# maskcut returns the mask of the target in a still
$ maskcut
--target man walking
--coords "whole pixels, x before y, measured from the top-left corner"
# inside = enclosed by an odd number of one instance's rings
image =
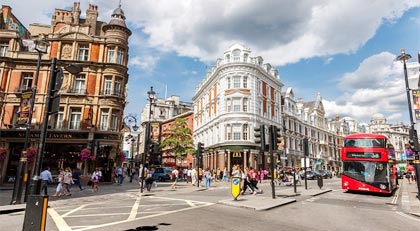
[[[48,194],[48,183],[52,182],[53,181],[51,172],[49,167],[47,167],[40,173],[40,177],[42,180],[42,186],[41,191],[44,191],[44,195],[47,196]]]
[[[75,184],[79,187],[80,191],[84,190],[84,189],[81,184],[80,177],[81,173],[79,169],[77,168],[75,168],[72,174],[73,179],[74,183]],[[70,189],[72,186],[71,184]]]

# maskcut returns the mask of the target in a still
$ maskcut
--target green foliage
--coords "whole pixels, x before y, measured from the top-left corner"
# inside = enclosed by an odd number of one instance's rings
[[[160,145],[162,152],[167,154],[171,154],[177,158],[181,159],[185,159],[188,153],[192,154],[196,153],[195,152],[192,136],[192,131],[188,128],[188,124],[186,119],[180,118],[176,118],[170,128],[164,133],[168,133],[168,137],[167,135]]]

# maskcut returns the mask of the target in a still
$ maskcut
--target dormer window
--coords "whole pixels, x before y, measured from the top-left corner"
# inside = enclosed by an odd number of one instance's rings
[[[240,61],[240,57],[241,51],[239,49],[235,49],[232,53],[233,57],[233,61],[235,62],[239,62]]]

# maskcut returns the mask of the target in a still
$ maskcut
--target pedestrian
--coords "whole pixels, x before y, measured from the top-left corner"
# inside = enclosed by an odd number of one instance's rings
[[[192,186],[196,186],[195,185],[197,182],[197,175],[198,175],[196,170],[194,167],[191,171],[191,180]]]
[[[179,175],[179,171],[178,171],[177,167],[174,167],[174,168],[171,175],[173,183],[172,182],[171,189],[174,189],[175,191],[177,184]]]
[[[118,171],[116,167],[114,167],[113,170],[112,174],[113,178],[112,176],[113,180],[113,183],[117,183],[118,184],[119,183],[118,176]]]
[[[139,174],[138,181],[140,185],[141,188],[143,188],[143,181],[145,181],[147,176],[148,170],[146,167],[143,167],[143,164],[141,164],[139,170]]]
[[[48,183],[51,183],[53,181],[51,172],[49,167],[47,167],[40,173],[40,177],[42,180],[42,186],[41,191],[44,191],[44,195],[47,196],[48,194]]]
[[[92,186],[92,192],[98,192],[99,190],[99,180],[100,172],[98,168],[96,168],[94,172],[93,172],[91,176]]]
[[[68,166],[65,170],[64,175],[62,182],[62,195],[69,196],[71,196],[70,185],[73,184],[73,180],[72,173],[71,169]]]
[[[80,177],[81,173],[79,169],[77,168],[75,168],[72,174],[73,178],[74,184],[77,184],[78,188],[79,186],[80,191],[84,190],[83,186],[82,188]]]
[[[258,172],[253,169],[253,167],[250,167],[250,171],[249,172],[251,187],[252,187],[254,191],[254,196],[257,193],[263,193],[263,190],[258,188],[257,184],[258,184],[259,175]]]
[[[151,171],[147,170],[145,182],[146,184],[145,183],[146,189],[149,193],[150,192],[153,184],[153,174],[154,170],[153,167]]]
[[[208,188],[211,186],[212,177],[211,172],[209,168],[208,168],[204,171],[205,183],[205,187]]]
[[[123,171],[122,167],[120,165],[117,170],[118,180],[118,185],[121,186],[124,180]]]
[[[56,189],[56,193],[52,196],[56,196],[60,197],[62,194],[62,189],[63,185],[62,183],[64,176],[64,172],[65,174],[64,168],[60,168],[59,171],[59,173],[57,177],[57,184],[58,182]]]
[[[192,177],[191,176],[192,172],[191,168],[188,168],[187,173],[187,180],[186,181],[187,183],[192,182]]]
[[[409,183],[410,185],[412,180],[411,172],[412,171],[408,170],[405,177],[406,177]]]
[[[226,166],[223,171],[222,181],[227,182],[228,182],[228,172]]]
[[[251,182],[251,178],[249,174],[249,169],[247,168],[245,168],[243,172],[242,170],[241,176],[243,184],[242,186],[241,195],[244,195],[247,189],[249,189],[250,190],[252,194],[257,194],[252,186]]]

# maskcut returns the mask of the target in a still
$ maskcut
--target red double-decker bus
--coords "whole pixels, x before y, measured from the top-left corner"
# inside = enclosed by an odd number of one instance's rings
[[[344,145],[341,151],[341,159],[343,164],[342,181],[342,189],[350,191],[359,191],[390,194],[397,188],[397,171],[394,148],[389,142],[386,136],[378,134],[370,134],[362,133],[360,134],[354,134],[344,137]]]

